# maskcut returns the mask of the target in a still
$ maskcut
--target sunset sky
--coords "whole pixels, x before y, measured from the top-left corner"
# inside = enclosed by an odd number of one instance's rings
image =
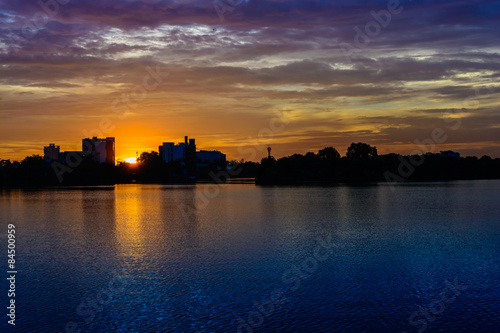
[[[227,154],[229,159],[259,160],[268,153],[264,148],[270,143],[274,157],[319,150],[332,145],[343,155],[351,142],[365,142],[376,146],[380,154],[391,152],[407,154],[419,148],[415,142],[430,142],[434,128],[442,128],[447,138],[433,147],[427,144],[427,151],[452,150],[468,155],[500,157],[500,1],[434,1],[278,0],[229,0],[225,3],[214,1],[114,0],[92,1],[83,0],[15,1],[0,0],[0,87],[1,159],[19,160],[30,154],[43,154],[43,146],[53,142],[64,150],[81,150],[81,139],[89,136],[116,137],[116,159],[135,156],[136,152],[156,150],[162,142],[182,142],[185,135],[196,139],[198,149],[217,149]]]

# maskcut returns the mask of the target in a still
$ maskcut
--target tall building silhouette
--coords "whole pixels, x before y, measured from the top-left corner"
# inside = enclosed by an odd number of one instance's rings
[[[169,162],[178,160],[182,160],[187,163],[189,161],[196,159],[196,148],[195,139],[189,139],[188,141],[188,136],[185,136],[185,141],[180,143],[176,145],[172,142],[164,142],[159,148],[159,152],[161,157],[165,162]]]
[[[111,137],[101,138],[93,137],[92,139],[88,138],[82,139],[82,151],[90,153],[94,160],[100,163],[108,163],[114,165],[115,163],[115,138]]]
[[[159,148],[159,153],[161,157],[165,162],[178,161],[185,165],[186,169],[188,175],[194,175],[196,166],[196,148],[195,139],[188,139],[188,136],[185,136],[184,142],[179,143],[176,145],[172,142],[164,142]]]
[[[55,146],[55,144],[51,143],[50,142],[49,146],[44,146],[44,158],[47,159],[51,159],[56,160],[58,159],[58,155],[60,152],[60,146]]]

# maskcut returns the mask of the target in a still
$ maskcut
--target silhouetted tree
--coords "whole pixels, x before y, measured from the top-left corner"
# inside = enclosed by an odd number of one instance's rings
[[[140,182],[153,183],[172,183],[190,181],[187,177],[185,164],[178,160],[165,163],[157,151],[152,151],[150,152],[142,152],[137,159],[136,180]]]
[[[338,159],[340,158],[340,154],[339,153],[335,148],[331,147],[326,147],[323,149],[319,150],[318,155],[319,157],[329,159]]]
[[[139,163],[143,165],[149,165],[149,166],[161,164],[162,160],[158,152],[154,151],[150,151],[152,152],[142,152],[138,158],[137,159],[137,163]]]
[[[359,142],[357,143],[352,143],[348,148],[346,153],[346,157],[350,158],[359,159],[366,159],[378,156],[376,147],[373,147],[369,145],[364,143]]]
[[[43,157],[37,154],[32,154],[34,155],[28,156],[26,157],[22,160],[21,165],[28,168],[33,168],[45,166],[47,165]]]

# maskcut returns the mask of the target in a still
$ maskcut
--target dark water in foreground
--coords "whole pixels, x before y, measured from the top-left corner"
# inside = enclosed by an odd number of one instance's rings
[[[500,325],[500,181],[468,181],[447,183],[402,185],[393,192],[385,185],[365,187],[260,187],[242,184],[181,186],[125,185],[87,189],[79,188],[33,191],[12,190],[0,192],[2,304],[3,311],[0,330],[5,332],[71,332],[190,332],[291,332],[441,332],[498,332]],[[7,324],[7,223],[16,224],[16,327]]]

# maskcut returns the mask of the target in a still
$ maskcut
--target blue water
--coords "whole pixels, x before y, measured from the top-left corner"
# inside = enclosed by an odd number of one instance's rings
[[[7,223],[16,225],[16,326],[7,325],[6,309],[0,324],[2,332],[228,332],[488,332],[498,332],[500,325],[500,181],[463,181],[446,183],[406,184],[394,188],[384,185],[361,187],[260,187],[248,184],[173,186],[147,185],[120,185],[108,187],[47,189],[38,191],[6,190],[0,192],[2,309],[7,306]]]

